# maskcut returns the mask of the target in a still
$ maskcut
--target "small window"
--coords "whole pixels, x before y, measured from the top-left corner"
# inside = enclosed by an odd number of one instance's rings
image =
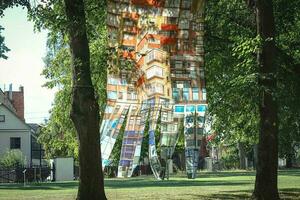
[[[197,88],[192,88],[192,96],[194,101],[198,101],[199,99],[199,89]]]
[[[183,99],[184,101],[188,101],[189,99],[189,88],[183,88]]]
[[[195,112],[195,106],[193,105],[190,105],[186,106],[186,112]]]
[[[108,91],[107,94],[107,98],[110,99],[117,99],[117,92],[115,91]]]
[[[179,89],[177,88],[173,88],[173,95],[172,93],[173,97],[173,98],[176,102],[179,101],[180,98],[179,93]]]
[[[123,99],[124,97],[124,92],[119,92],[118,95],[118,99]]]
[[[0,122],[5,122],[5,115],[0,115]]]
[[[197,111],[200,112],[205,112],[206,108],[206,106],[204,105],[198,105],[197,107]]]
[[[105,113],[113,113],[114,108],[111,106],[106,106]]]
[[[175,112],[178,112],[183,113],[184,111],[184,106],[175,106]]]
[[[130,117],[129,124],[129,125],[133,125],[134,123],[134,117]]]
[[[206,89],[204,87],[202,90],[202,98],[205,102],[207,98],[206,93]]]
[[[146,73],[147,79],[149,79],[155,76],[159,77],[163,77],[163,70],[162,68],[155,65],[151,67],[152,68],[147,69]]]
[[[21,138],[19,137],[11,137],[10,140],[10,149],[21,149]]]

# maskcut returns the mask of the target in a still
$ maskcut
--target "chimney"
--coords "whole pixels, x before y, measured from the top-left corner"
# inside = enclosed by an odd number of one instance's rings
[[[9,100],[13,107],[16,112],[17,116],[24,121],[25,121],[24,116],[24,87],[22,86],[19,87],[19,91],[13,91],[12,84],[10,84],[9,87],[9,91],[6,91],[4,92],[7,99]]]
[[[21,86],[19,87],[19,91],[14,91],[10,90],[9,93],[11,96],[12,97],[11,100],[10,100],[13,105],[14,109],[15,108],[17,116],[24,121],[25,121],[24,116],[24,88],[25,87]]]
[[[11,102],[12,100],[12,84],[9,84],[9,90],[8,97]]]
[[[19,89],[20,92],[24,93],[24,87],[22,86],[20,86]]]

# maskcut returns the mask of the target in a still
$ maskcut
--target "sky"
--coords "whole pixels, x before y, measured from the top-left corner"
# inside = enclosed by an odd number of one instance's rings
[[[7,91],[10,83],[13,83],[13,90],[19,90],[20,85],[24,86],[25,112],[25,119],[27,123],[40,123],[49,117],[49,111],[54,98],[55,91],[42,87],[46,80],[43,76],[40,75],[44,67],[43,58],[46,54],[46,40],[47,32],[45,31],[35,33],[33,26],[34,26],[33,22],[27,21],[27,10],[17,7],[10,9],[6,9],[4,13],[6,15],[2,18],[0,18],[0,24],[6,29],[1,33],[5,38],[5,44],[11,51],[7,52],[8,60],[0,59],[0,87],[3,91],[5,83]]]

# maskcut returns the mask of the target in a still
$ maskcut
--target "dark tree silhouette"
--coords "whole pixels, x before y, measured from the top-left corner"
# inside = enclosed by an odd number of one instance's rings
[[[90,70],[90,54],[86,30],[86,23],[83,0],[64,0],[68,24],[69,38],[72,60],[72,81],[73,85],[72,96],[72,103],[71,118],[76,129],[79,143],[79,185],[77,197],[77,200],[105,200],[106,198],[104,190],[104,185],[101,159],[99,125],[99,106],[95,97],[94,89],[92,84]]]

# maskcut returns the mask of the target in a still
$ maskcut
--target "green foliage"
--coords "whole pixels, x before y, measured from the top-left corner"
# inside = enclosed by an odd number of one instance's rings
[[[179,125],[178,132],[178,138],[177,143],[175,148],[175,152],[184,152],[185,146],[184,130],[184,124],[183,120],[181,120]]]
[[[25,157],[21,151],[17,149],[7,151],[1,158],[0,156],[0,168],[8,168],[20,167],[24,167],[26,162],[26,158]]]
[[[258,110],[260,90],[268,90],[268,88],[260,88],[258,85],[258,79],[259,67],[256,62],[256,54],[263,41],[256,33],[256,27],[255,18],[253,10],[248,9],[244,1],[230,0],[213,0],[207,1],[206,10],[206,34],[205,41],[206,53],[205,57],[206,65],[206,75],[210,116],[213,116],[213,129],[217,134],[214,143],[224,142],[227,144],[232,144],[238,141],[244,142],[247,146],[257,142],[258,129],[259,125],[259,114]],[[276,35],[277,57],[278,73],[272,74],[270,78],[276,78],[278,83],[276,91],[272,91],[278,102],[279,132],[279,152],[281,157],[285,157],[291,153],[296,148],[300,141],[300,131],[299,127],[300,111],[300,81],[299,77],[300,73],[300,54],[299,50],[300,46],[299,40],[300,36],[299,30],[300,26],[300,2],[296,0],[289,1],[288,5],[285,0],[274,0],[274,8],[276,27]]]
[[[143,139],[142,143],[141,150],[140,160],[143,160],[146,156],[148,159],[149,145],[149,119],[150,117],[149,113],[151,112],[148,112],[147,118],[145,124]]]
[[[233,145],[229,146],[227,146],[224,154],[222,155],[221,160],[222,166],[226,169],[237,169],[239,166],[239,160],[238,149]]]
[[[15,6],[17,7],[19,6],[24,7],[28,7],[26,8],[30,9],[30,1],[28,0],[2,0],[0,6],[0,17],[4,16],[4,10],[8,8],[11,8]]]
[[[0,60],[1,58],[5,59],[9,58],[4,54],[10,50],[10,49],[5,46],[4,42],[4,38],[1,34],[1,31],[5,29],[0,25]]]
[[[161,139],[161,113],[160,111],[157,121],[155,122],[156,124],[155,135],[155,145],[157,153],[157,155],[160,155],[161,153],[161,147],[160,143]],[[149,140],[148,141],[149,143]]]
[[[207,1],[206,8],[206,34],[205,41],[206,53],[205,57],[206,65],[206,74],[209,108],[209,113],[213,119],[213,130],[218,134],[214,142],[218,143],[225,140],[229,144],[241,141],[248,143],[254,143],[257,141],[258,125],[258,69],[255,56],[259,43],[259,39],[256,35],[255,28],[254,14],[248,9],[243,1],[231,0],[229,1],[219,0]]]
[[[296,0],[291,0],[288,4],[283,0],[276,0],[275,3],[274,10],[276,17],[277,38],[276,42],[278,50],[278,56],[279,68],[277,76],[278,78],[278,91],[277,95],[279,108],[279,118],[280,122],[279,127],[279,156],[287,158],[290,157],[295,158],[296,150],[300,143],[300,126],[299,122],[300,116],[300,78],[299,80],[300,72],[300,50],[299,52],[300,45],[299,41],[300,35],[299,31],[300,27],[300,2]]]

